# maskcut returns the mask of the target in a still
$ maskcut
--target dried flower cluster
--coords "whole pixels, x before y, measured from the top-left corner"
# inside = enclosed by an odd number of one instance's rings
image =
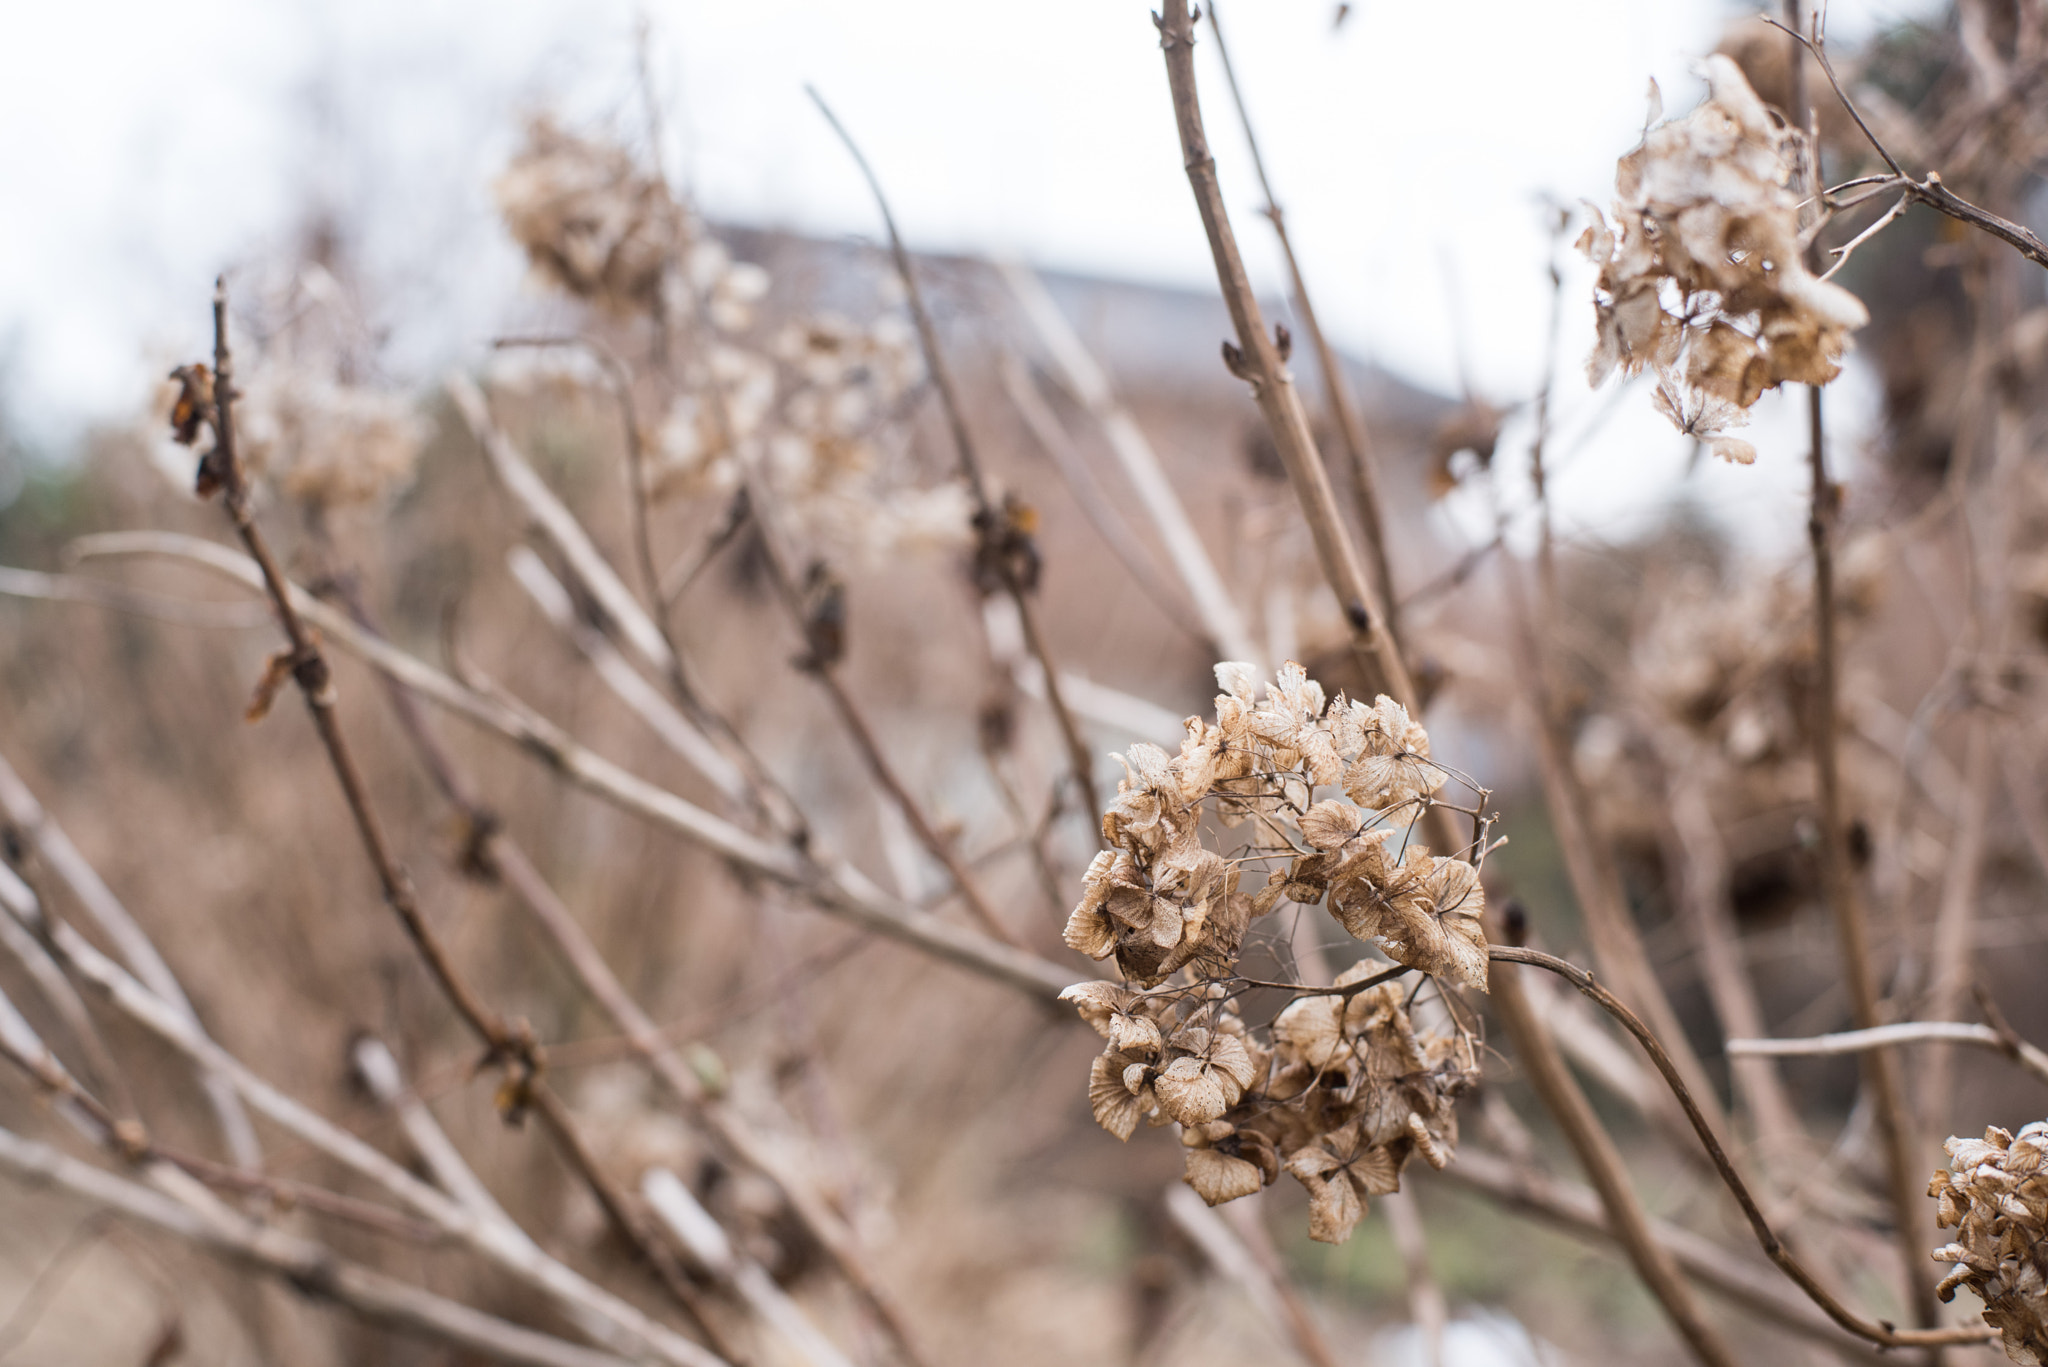
[[[1402,985],[1370,981],[1385,965],[1368,960],[1344,972],[1331,989],[1304,988],[1262,1031],[1247,1026],[1237,1006],[1238,959],[1249,926],[1285,900],[1326,909],[1354,937],[1376,943],[1396,964],[1457,985],[1486,988],[1483,893],[1474,864],[1413,845],[1410,828],[1450,775],[1430,758],[1427,733],[1393,700],[1331,702],[1298,664],[1287,663],[1257,702],[1250,665],[1219,664],[1215,723],[1189,717],[1179,756],[1140,743],[1123,758],[1127,774],[1102,824],[1110,848],[1096,855],[1065,934],[1069,946],[1098,959],[1114,958],[1127,983],[1085,982],[1064,993],[1108,1043],[1091,1068],[1090,1099],[1098,1123],[1127,1139],[1141,1119],[1181,1126],[1188,1182],[1212,1205],[1257,1191],[1286,1169],[1310,1191],[1312,1237],[1338,1243],[1350,1235],[1372,1195],[1394,1191],[1412,1153],[1441,1168],[1457,1143],[1453,1100],[1477,1078],[1475,1047],[1446,995],[1451,1031],[1419,1033]],[[1202,842],[1205,808],[1227,826],[1254,825],[1238,856],[1228,858]],[[1243,865],[1276,864],[1257,893],[1239,890]],[[1338,788],[1345,797],[1314,800],[1321,788]]]
[[[1938,1227],[1958,1229],[1955,1241],[1935,1251],[1934,1259],[1955,1265],[1937,1288],[1943,1302],[1951,1301],[1957,1286],[1967,1286],[1984,1300],[1984,1320],[2000,1332],[2009,1359],[2033,1367],[2048,1361],[2048,1121],[2026,1125],[2016,1136],[1996,1127],[1987,1129],[1982,1140],[1948,1138],[1949,1168],[1936,1174],[1928,1193],[1936,1199]]]
[[[1733,61],[1717,54],[1705,62],[1710,97],[1689,115],[1650,127],[1641,145],[1620,160],[1612,222],[1596,213],[1578,245],[1600,269],[1595,301],[1600,338],[1587,368],[1595,385],[1619,368],[1630,375],[1647,368],[1657,375],[1656,406],[1682,431],[1696,436],[1724,459],[1747,464],[1756,457],[1753,445],[1729,434],[1764,391],[1788,381],[1819,385],[1834,379],[1849,333],[1869,320],[1862,303],[1844,289],[1813,277],[1802,260],[1800,168],[1808,162],[1805,136],[1760,102]]]
[[[972,502],[958,480],[922,487],[890,476],[890,454],[924,375],[913,333],[902,316],[888,312],[864,328],[835,315],[819,315],[781,328],[764,350],[753,350],[728,337],[722,338],[710,358],[724,413],[705,394],[679,396],[663,426],[652,492],[654,497],[730,493],[744,481],[740,460],[760,460],[762,476],[809,539],[871,559],[893,551],[964,546],[971,533]]]
[[[694,389],[669,398],[648,477],[650,498],[730,496],[746,482],[742,461],[756,462],[766,486],[786,508],[794,531],[832,553],[874,558],[898,550],[964,546],[971,538],[971,502],[958,481],[922,487],[891,467],[923,370],[907,320],[888,312],[864,328],[830,313],[799,319],[758,340],[756,313],[772,282],[761,267],[739,261],[623,147],[566,133],[550,120],[539,120],[496,188],[504,217],[541,279],[621,315],[661,311],[667,318],[701,322],[707,333]]]
[[[554,286],[622,312],[648,307],[659,300],[677,229],[678,210],[661,179],[642,173],[627,149],[577,136],[544,116],[529,124],[526,143],[494,187],[507,227],[527,253],[535,271]]]
[[[301,505],[329,509],[376,502],[409,484],[431,429],[405,394],[338,381],[328,368],[301,360],[245,359],[246,373],[237,381],[235,401],[237,455],[246,473]],[[180,368],[160,389],[153,418],[158,431],[168,426],[179,446],[194,446],[202,426],[210,424],[211,385],[202,366]]]

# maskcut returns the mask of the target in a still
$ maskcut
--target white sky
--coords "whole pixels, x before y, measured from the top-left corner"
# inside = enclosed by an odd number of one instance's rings
[[[872,236],[877,217],[855,172],[801,91],[815,82],[864,144],[915,247],[1015,254],[1052,266],[1213,289],[1206,246],[1181,172],[1156,40],[1144,0],[1045,0],[1022,6],[943,0],[677,0],[544,6],[527,0],[220,0],[172,5],[114,0],[22,8],[0,53],[0,290],[0,400],[34,438],[57,447],[83,423],[131,411],[152,367],[202,346],[210,276],[283,241],[309,198],[326,198],[362,224],[390,317],[395,373],[430,372],[491,331],[522,270],[491,216],[486,182],[510,152],[522,113],[548,104],[637,126],[631,76],[637,15],[652,19],[655,73],[673,124],[671,162],[714,217]],[[1606,200],[1615,158],[1637,140],[1650,76],[1675,114],[1698,96],[1690,64],[1748,9],[1725,0],[1463,0],[1454,6],[1361,0],[1334,34],[1331,0],[1227,0],[1224,16],[1251,110],[1325,323],[1342,345],[1425,385],[1454,392],[1463,372],[1496,403],[1534,390],[1549,303],[1539,198]],[[1562,478],[1567,509],[1603,525],[1665,491],[1690,450],[1641,401],[1623,408]],[[1275,287],[1280,276],[1211,44],[1199,49],[1211,137],[1255,277]],[[1765,469],[1704,471],[1707,494],[1795,526],[1796,424],[1759,412]],[[1560,387],[1566,429],[1604,402],[1576,378],[1591,326],[1575,258]],[[1834,3],[1832,32],[1847,41],[1925,0]]]

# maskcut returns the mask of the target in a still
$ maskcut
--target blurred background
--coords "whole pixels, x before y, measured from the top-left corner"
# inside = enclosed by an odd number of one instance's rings
[[[210,282],[225,271],[244,347],[259,513],[292,573],[421,657],[515,698],[634,773],[738,821],[744,807],[596,668],[607,623],[480,449],[505,435],[637,592],[649,561],[700,692],[804,813],[817,843],[901,899],[961,920],[949,884],[810,672],[704,398],[673,378],[665,324],[546,263],[531,183],[602,166],[660,179],[693,211],[688,273],[717,309],[707,361],[775,459],[814,614],[843,632],[843,681],[923,812],[984,883],[1006,934],[1087,977],[1058,937],[1094,843],[1091,816],[1060,800],[1063,742],[1013,622],[977,582],[952,452],[870,191],[804,88],[831,102],[881,179],[925,287],[981,453],[1036,560],[1038,612],[1105,792],[1132,741],[1174,745],[1228,646],[1358,692],[1344,624],[1256,406],[1216,355],[1230,328],[1182,169],[1155,32],[1144,5],[394,5],[43,6],[0,56],[0,528],[0,668],[0,751],[150,935],[225,1047],[404,1162],[406,1140],[349,1069],[352,1040],[375,1033],[499,1200],[546,1247],[647,1305],[659,1297],[545,1141],[499,1122],[493,1083],[386,913],[298,705],[242,721],[276,631],[246,595],[182,561],[80,554],[80,536],[148,528],[228,540],[164,428],[168,369],[210,353]],[[1487,866],[1492,897],[1519,900],[1544,947],[1585,962],[1590,942],[1544,785],[1540,716],[1554,721],[1601,860],[1612,866],[1662,986],[1786,1219],[1823,1221],[1819,1258],[1866,1306],[1903,1314],[1869,1104],[1850,1058],[1788,1060],[1779,1072],[1803,1136],[1768,1135],[1729,1070],[1715,972],[1745,977],[1771,1035],[1844,1029],[1850,1011],[1816,869],[1805,391],[1767,394],[1753,411],[1754,466],[1721,463],[1655,413],[1641,383],[1588,388],[1594,270],[1571,246],[1651,118],[1693,108],[1704,54],[1731,52],[1767,102],[1785,99],[1785,37],[1731,3],[1239,4],[1220,15],[1268,174],[1382,471],[1395,592],[1437,756],[1489,788],[1509,842]],[[476,850],[477,824],[421,756],[440,747],[694,1070],[837,1209],[939,1363],[1316,1361],[1469,1364],[1687,1360],[1667,1324],[1608,1244],[1451,1173],[1422,1172],[1341,1247],[1310,1244],[1291,1180],[1217,1227],[1174,1207],[1181,1148],[1153,1130],[1119,1146],[1088,1114],[1089,1035],[1017,993],[846,924],[554,776],[490,734],[432,713],[428,750],[370,671],[339,664],[343,717],[428,914],[486,995],[548,1045],[551,1077],[616,1172],[668,1167],[855,1361],[891,1361],[889,1342],[773,1188],[682,1117]],[[1881,977],[1899,1019],[1925,1011],[1937,918],[1967,939],[1976,982],[2029,1038],[2048,1037],[2048,820],[2037,774],[2048,725],[2048,475],[2038,459],[2048,327],[2040,269],[1918,208],[1862,249],[1840,276],[1874,315],[1826,400],[1842,523],[1844,769]],[[108,1220],[73,1199],[0,1181],[0,1361],[468,1362]],[[2048,222],[2037,6],[1833,4],[1828,44],[1887,139],[1970,197],[2039,230]],[[1771,1276],[1620,1034],[1558,998],[1552,1009],[1652,1211]],[[1196,59],[1226,198],[1268,314],[1305,336],[1213,42]],[[564,1329],[498,1271],[299,1212],[347,1255],[510,1319]],[[1509,1058],[1495,1051],[1465,1125],[1476,1160],[1582,1181]],[[2040,1118],[2048,1088],[1973,1050],[1921,1098],[1928,1171],[1944,1137]],[[218,1148],[188,1070],[95,1002],[137,1113],[186,1150]],[[1117,423],[1136,429],[1242,621],[1223,641]],[[1712,1312],[1752,1362],[1857,1356],[1724,1296]],[[1316,912],[1269,924],[1272,962],[1341,968],[1363,949]],[[354,1191],[330,1160],[264,1128],[265,1171]],[[8,859],[56,910],[74,906],[43,849],[10,833]],[[1875,164],[1831,107],[1819,125],[1829,181]],[[9,1077],[0,1120],[57,1143],[49,1101]],[[53,1042],[65,1034],[11,959],[0,984]],[[1514,624],[1541,557],[1552,603],[1533,647]],[[1330,452],[1329,392],[1297,339],[1294,364]],[[443,383],[453,373],[488,396],[481,426]],[[1539,435],[1547,452],[1547,505],[1529,476]],[[651,500],[643,549],[628,490]]]

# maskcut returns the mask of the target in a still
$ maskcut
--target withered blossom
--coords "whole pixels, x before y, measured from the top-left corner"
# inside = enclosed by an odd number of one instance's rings
[[[1716,54],[1704,63],[1710,97],[1690,114],[1649,127],[1641,145],[1620,159],[1611,221],[1598,212],[1577,245],[1600,269],[1595,299],[1599,341],[1588,363],[1588,380],[1597,385],[1617,369],[1631,375],[1648,368],[1657,376],[1656,406],[1670,421],[1724,459],[1747,464],[1756,458],[1752,444],[1730,434],[1763,392],[1788,381],[1822,386],[1836,377],[1849,334],[1869,321],[1866,309],[1849,291],[1811,275],[1803,261],[1801,168],[1811,164],[1805,135],[1760,101],[1732,59]]]
[[[1399,705],[1382,696],[1371,706],[1328,697],[1298,664],[1285,664],[1259,698],[1250,665],[1218,664],[1214,723],[1189,717],[1178,755],[1141,742],[1120,757],[1126,773],[1101,825],[1107,846],[1092,861],[1064,936],[1071,947],[1098,959],[1114,959],[1126,982],[1080,983],[1063,994],[1106,1041],[1090,1072],[1090,1109],[1103,1128],[1127,1140],[1141,1121],[1180,1126],[1189,1184],[1212,1205],[1252,1193],[1289,1171],[1310,1190],[1312,1236],[1336,1242],[1348,1237],[1373,1195],[1395,1190],[1410,1156],[1446,1165],[1458,1142],[1453,1102],[1478,1076],[1474,1046],[1463,1030],[1419,1036],[1401,984],[1362,985],[1387,965],[1369,960],[1347,969],[1329,991],[1304,989],[1262,1030],[1246,1025],[1231,985],[1248,925],[1286,899],[1327,909],[1354,937],[1375,942],[1397,962],[1455,985],[1486,988],[1482,892],[1474,865],[1407,843],[1408,829],[1449,777],[1429,756],[1428,735]],[[1212,813],[1227,824],[1251,827],[1253,859],[1284,860],[1255,895],[1239,890],[1241,863],[1204,844],[1204,816]]]
[[[626,148],[572,134],[544,116],[530,123],[525,144],[495,184],[497,202],[509,229],[526,252],[536,274],[569,293],[621,312],[650,308],[659,301],[668,264],[677,246],[680,210],[659,178],[642,171]]]

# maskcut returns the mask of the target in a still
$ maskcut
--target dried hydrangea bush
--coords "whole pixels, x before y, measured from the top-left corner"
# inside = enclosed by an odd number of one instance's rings
[[[1705,61],[1710,97],[1689,115],[1649,127],[1640,146],[1620,159],[1611,220],[1598,211],[1577,245],[1600,268],[1595,303],[1599,341],[1588,363],[1588,380],[1597,386],[1615,371],[1656,375],[1655,406],[1683,432],[1695,436],[1724,460],[1753,462],[1756,448],[1728,431],[1747,422],[1747,411],[1765,391],[1788,381],[1822,386],[1835,378],[1850,333],[1869,320],[1855,295],[1810,273],[1803,260],[1802,183],[1811,160],[1806,136],[1758,99],[1734,61],[1716,54]]]
[[[1936,1290],[1944,1302],[1950,1301],[1958,1287],[1968,1287],[1984,1301],[1983,1320],[2000,1331],[2005,1352],[2012,1361],[2034,1367],[2048,1361],[2048,1121],[2028,1124],[2015,1135],[1993,1126],[1979,1140],[1950,1137],[1945,1143],[1951,1166],[1935,1175],[1928,1193],[1936,1200],[1938,1227],[1957,1229],[1955,1240],[1934,1252],[1934,1259],[1955,1265]]]
[[[1455,852],[1437,855],[1413,840],[1414,824],[1453,775],[1431,757],[1426,731],[1386,696],[1371,705],[1325,694],[1298,664],[1286,664],[1258,701],[1251,665],[1220,663],[1214,723],[1189,717],[1179,755],[1142,743],[1122,757],[1127,774],[1103,819],[1104,840],[1064,934],[1070,947],[1116,965],[1125,981],[1080,983],[1063,994],[1107,1042],[1091,1069],[1089,1094],[1096,1121],[1123,1140],[1145,1122],[1180,1126],[1188,1182],[1211,1205],[1254,1193],[1287,1171],[1309,1191],[1313,1238],[1340,1243],[1354,1230],[1371,1196],[1394,1192],[1412,1155],[1442,1168],[1458,1143],[1454,1100],[1477,1080],[1477,1042],[1450,988],[1487,988],[1487,953],[1478,867]],[[1294,998],[1262,1026],[1246,1022],[1238,1002],[1249,985],[1238,969],[1249,927],[1285,902],[1323,909],[1354,938],[1377,945],[1394,963],[1359,962],[1327,988],[1293,984]],[[1418,1028],[1412,990],[1396,980],[1412,968],[1436,985],[1447,1029]],[[1206,822],[1239,835],[1227,851],[1205,841],[1224,837]],[[1264,869],[1264,885],[1249,889],[1244,874]]]

